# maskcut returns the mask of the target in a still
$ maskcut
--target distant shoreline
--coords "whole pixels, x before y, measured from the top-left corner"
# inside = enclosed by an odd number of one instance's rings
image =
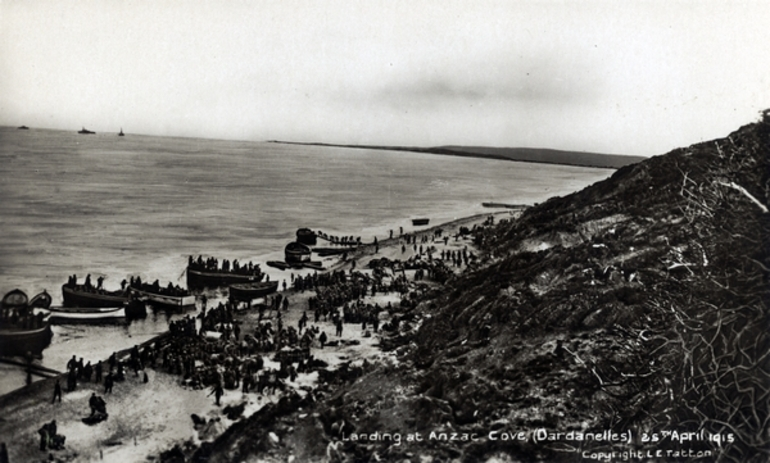
[[[616,169],[645,160],[647,157],[581,152],[574,152],[541,148],[506,148],[451,146],[439,147],[416,147],[336,144],[315,142],[298,142],[275,140],[268,140],[268,143],[292,145],[330,147],[358,149],[371,149],[391,151],[401,151],[464,157],[547,164],[567,165],[579,167]]]

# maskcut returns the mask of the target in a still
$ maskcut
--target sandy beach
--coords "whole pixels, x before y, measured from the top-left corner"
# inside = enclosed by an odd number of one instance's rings
[[[182,448],[190,448],[212,440],[234,423],[222,411],[228,406],[244,406],[243,416],[249,416],[266,404],[277,401],[282,393],[262,394],[225,389],[220,406],[216,405],[210,389],[192,389],[180,385],[180,377],[149,366],[146,370],[148,382],[143,381],[143,371],[137,377],[129,369],[124,382],[116,382],[112,393],[105,394],[103,385],[90,382],[79,383],[76,390],[63,393],[61,403],[51,403],[56,378],[39,381],[0,398],[0,408],[3,412],[0,422],[0,435],[8,447],[10,461],[44,461],[51,453],[56,461],[139,461],[157,457],[162,452],[178,445]],[[335,328],[331,320],[313,323],[338,345],[321,349],[316,342],[310,350],[313,356],[329,365],[331,371],[343,362],[370,361],[395,361],[392,354],[382,353],[379,348],[380,335],[365,336],[360,324],[345,324],[342,336],[334,336]],[[396,228],[393,238],[381,237],[376,245],[363,245],[349,252],[344,262],[338,256],[322,258],[325,271],[350,270],[369,272],[367,265],[372,259],[382,258],[407,260],[419,253],[411,246],[405,246]],[[469,240],[455,237],[460,228],[482,223],[492,214],[504,219],[512,216],[510,212],[490,212],[428,227],[411,234],[421,239],[427,237],[425,247],[436,246],[437,251],[473,249]],[[280,293],[290,300],[288,311],[282,314],[284,326],[296,326],[314,291],[298,292],[290,289]],[[38,428],[55,419],[59,434],[67,437],[62,450],[40,450]],[[93,392],[106,400],[109,419],[94,425],[86,425],[82,421],[90,412],[88,401]],[[295,381],[288,381],[290,388],[303,396],[314,388],[318,379],[318,371],[298,375]],[[236,317],[243,333],[252,332],[259,322],[256,310],[239,310]],[[399,293],[385,293],[365,297],[364,302],[384,306],[401,302]],[[431,239],[438,228],[451,237],[447,242]],[[196,428],[191,418],[193,414],[205,418],[208,424]],[[271,353],[263,355],[266,367],[278,368]],[[404,272],[410,281],[414,279],[414,269]],[[291,270],[286,270],[285,280],[290,280]],[[387,312],[381,314],[382,322],[387,322]],[[66,378],[60,377],[61,385],[65,389]],[[120,357],[127,358],[129,353],[125,350]],[[220,301],[209,299],[214,305]]]

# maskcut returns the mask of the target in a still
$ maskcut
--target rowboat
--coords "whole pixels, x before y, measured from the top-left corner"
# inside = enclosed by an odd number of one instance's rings
[[[307,228],[299,228],[296,233],[296,241],[303,244],[308,245],[315,245],[317,242],[317,237],[316,233],[311,230]]]
[[[204,270],[192,268],[188,266],[186,271],[187,279],[187,287],[192,289],[213,288],[227,286],[233,284],[256,282],[261,281],[264,275],[261,271],[257,271],[250,274],[236,273],[219,269],[215,270]]]
[[[421,226],[428,225],[430,219],[428,218],[415,218],[417,219],[412,219],[412,224],[415,226]]]
[[[308,262],[303,262],[303,267],[320,271],[324,270],[324,268],[321,262],[322,261],[306,261]]]
[[[50,314],[49,321],[54,324],[98,324],[114,322],[123,322],[126,318],[126,307],[101,308],[86,307],[84,308],[64,307],[48,308]]]
[[[312,250],[307,246],[301,243],[297,242],[291,242],[286,245],[285,250],[285,262],[289,264],[302,263],[310,260]]]
[[[179,310],[195,307],[196,297],[188,291],[176,292],[172,293],[163,288],[157,290],[153,289],[151,285],[143,285],[140,287],[131,286],[130,291],[135,298],[146,302],[158,309],[174,309]]]
[[[92,289],[88,290],[83,286],[74,286],[66,284],[62,286],[63,301],[64,307],[100,308],[98,307],[111,308],[122,306],[128,302],[129,296],[127,291],[105,291]]]
[[[237,301],[250,301],[254,299],[268,295],[276,291],[278,287],[278,281],[267,281],[265,282],[229,285],[229,293],[231,298]]]
[[[267,261],[266,264],[267,265],[271,267],[280,269],[281,270],[285,270],[290,267],[288,264],[282,261]]]
[[[0,354],[7,356],[32,354],[38,356],[50,343],[52,333],[49,322],[43,319],[42,314],[34,315],[27,296],[23,291],[16,289],[4,295],[1,304],[3,314],[16,313],[15,317],[0,317]],[[44,292],[32,299],[45,299],[48,295]]]
[[[40,354],[50,343],[52,336],[52,332],[48,321],[43,326],[33,329],[18,329],[11,327],[0,327],[0,351],[4,356],[25,355],[28,351],[34,355]]]

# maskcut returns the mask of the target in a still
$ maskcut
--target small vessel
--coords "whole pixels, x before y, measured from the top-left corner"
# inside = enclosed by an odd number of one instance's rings
[[[43,313],[33,314],[33,307],[30,306],[28,297],[23,291],[16,289],[6,294],[2,300],[2,315],[0,315],[0,353],[5,356],[22,355],[29,353],[36,355],[40,354],[50,343],[53,334],[50,327],[50,322],[44,318]],[[44,300],[45,296],[41,294],[32,299]]]
[[[163,288],[148,284],[143,284],[140,286],[130,286],[130,292],[135,299],[148,303],[157,309],[167,309],[180,310],[195,307],[196,297],[187,290]]]
[[[287,244],[284,251],[285,255],[285,262],[290,265],[299,263],[303,263],[309,261],[311,256],[312,251],[309,247],[304,244],[297,242],[292,242]]]
[[[186,271],[187,277],[187,287],[195,289],[223,287],[233,284],[257,282],[262,280],[264,274],[260,271],[249,274],[238,273],[216,269],[208,269],[204,270],[188,266]]]
[[[278,281],[267,281],[263,282],[239,284],[229,285],[229,293],[231,298],[237,301],[243,301],[247,302],[257,298],[265,296],[276,291],[278,287]]]
[[[122,126],[118,135],[119,136],[123,136],[125,135],[122,129]]]
[[[285,270],[290,267],[290,265],[282,261],[267,261],[266,264],[267,265],[271,267],[276,268],[281,270]]]
[[[90,289],[83,285],[74,285],[66,284],[62,286],[63,304],[66,307],[97,308],[103,307],[104,308],[118,307],[127,303],[129,299],[129,295],[127,291],[111,291],[97,290],[91,287]]]
[[[114,307],[110,308],[96,307],[87,307],[83,308],[73,307],[58,307],[48,309],[50,313],[49,318],[50,322],[54,324],[101,324],[113,322],[123,322],[126,318],[126,311],[125,307]]]
[[[324,268],[321,261],[306,261],[308,262],[303,262],[303,267],[312,269],[320,271],[324,271]]]
[[[430,219],[428,218],[414,218],[416,219],[412,219],[412,224],[415,226],[421,226],[428,225]]]
[[[29,127],[28,127],[24,125],[17,127],[18,130],[29,130]]]
[[[95,134],[95,132],[91,131],[88,130],[83,127],[80,131],[77,132],[80,134]]]
[[[299,243],[312,246],[317,244],[317,237],[316,233],[311,230],[307,228],[299,228],[296,233],[296,241]]]

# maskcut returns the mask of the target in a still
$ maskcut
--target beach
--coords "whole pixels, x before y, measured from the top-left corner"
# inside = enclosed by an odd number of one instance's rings
[[[55,382],[59,380],[63,388],[67,380],[64,376],[40,381],[0,398],[0,409],[4,410],[0,432],[9,449],[10,461],[41,461],[51,453],[57,461],[138,461],[154,457],[175,446],[191,451],[203,442],[212,440],[241,418],[229,419],[222,411],[229,406],[243,406],[243,417],[251,415],[269,403],[275,403],[289,391],[304,396],[312,393],[319,380],[318,370],[298,374],[285,391],[261,394],[254,392],[245,393],[239,388],[225,391],[217,407],[210,388],[196,389],[180,385],[180,376],[149,366],[135,375],[129,368],[125,381],[116,383],[112,393],[104,393],[104,385],[91,382],[79,382],[75,391],[63,393],[61,402],[51,403]],[[427,253],[428,246],[435,246],[437,251],[459,251],[473,249],[473,244],[467,239],[456,237],[460,228],[481,224],[491,216],[511,218],[510,211],[475,215],[423,229],[410,234],[415,238],[415,246],[404,246],[405,241],[396,228],[393,238],[384,237],[376,244],[363,245],[349,252],[344,262],[338,256],[323,258],[325,272],[356,271],[371,275],[368,265],[372,259],[406,260],[415,257],[424,246],[423,258]],[[335,327],[330,320],[314,322],[310,324],[329,335],[329,341],[337,346],[320,348],[316,342],[311,348],[311,356],[327,364],[327,370],[333,370],[344,364],[397,361],[393,353],[385,353],[379,348],[382,334],[365,329],[358,323],[345,323],[341,337],[334,335]],[[316,293],[311,290],[301,292],[290,289],[279,293],[290,300],[287,311],[281,314],[283,326],[296,326],[308,307],[308,299]],[[59,434],[67,437],[62,450],[40,450],[38,428],[55,419]],[[94,393],[104,398],[109,416],[105,421],[92,425],[83,424],[82,419],[89,416],[89,398]],[[234,313],[242,333],[251,333],[260,323],[257,311],[244,309]],[[363,297],[364,303],[397,306],[402,299],[399,293],[387,292]],[[273,353],[264,353],[265,368],[279,368]],[[193,426],[192,414],[206,419],[206,426]],[[416,270],[406,270],[402,272],[410,282],[414,280]],[[449,238],[446,242],[434,238],[438,229]],[[382,324],[388,322],[389,313],[381,311]],[[122,351],[118,357],[128,358],[130,352]],[[211,299],[212,306],[219,301]],[[152,339],[148,343],[164,340]]]

